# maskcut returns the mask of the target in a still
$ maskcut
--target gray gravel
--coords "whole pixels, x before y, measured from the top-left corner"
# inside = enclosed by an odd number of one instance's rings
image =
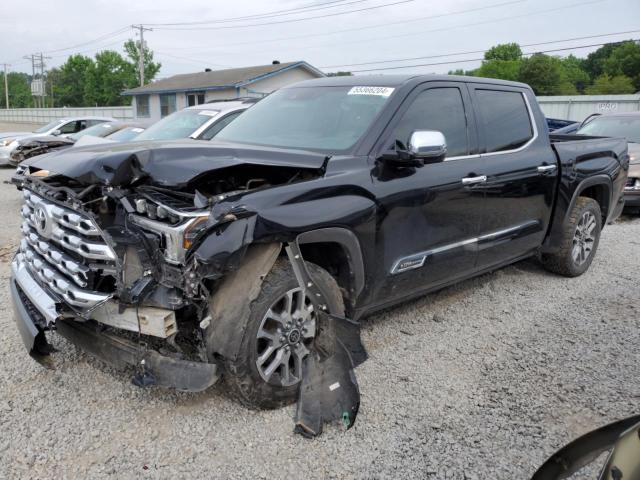
[[[321,438],[311,441],[292,434],[293,407],[275,411],[249,412],[226,398],[218,388],[202,394],[184,394],[156,389],[142,390],[131,385],[129,377],[114,371],[58,338],[55,370],[44,370],[26,355],[13,322],[8,287],[10,253],[18,242],[19,195],[10,185],[0,185],[0,350],[0,478],[105,477],[132,478],[136,477],[275,478],[346,478],[525,479],[560,446],[597,426],[638,412],[640,392],[639,317],[640,219],[625,218],[605,230],[591,271],[576,280],[546,274],[535,261],[525,261],[365,319],[363,338],[372,358],[357,370],[363,403],[355,427],[347,432],[330,426]],[[8,179],[11,170],[0,170],[0,180]]]

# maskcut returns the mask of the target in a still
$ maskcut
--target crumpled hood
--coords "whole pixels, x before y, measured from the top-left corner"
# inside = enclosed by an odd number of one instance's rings
[[[321,168],[325,161],[325,155],[312,152],[218,143],[193,140],[166,141],[156,141],[121,143],[71,148],[33,158],[26,165],[56,173],[75,180],[83,184],[100,184],[125,187],[139,180],[146,179],[150,183],[161,186],[182,187],[203,174],[216,170],[242,164],[248,164],[317,169]]]

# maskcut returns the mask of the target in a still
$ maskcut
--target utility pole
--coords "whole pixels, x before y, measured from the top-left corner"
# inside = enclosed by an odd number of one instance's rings
[[[144,86],[145,73],[144,70],[144,52],[145,48],[144,37],[144,31],[152,31],[152,28],[146,28],[141,24],[139,25],[132,25],[132,29],[137,29],[139,32],[140,41],[139,46],[139,57],[138,66],[139,72],[140,86]]]
[[[46,89],[44,77],[45,73],[45,64],[44,60],[52,57],[45,57],[42,52],[38,54],[33,54],[23,57],[24,58],[31,61],[32,65],[32,95],[35,99],[36,107],[45,107],[45,102],[44,98],[46,95]],[[40,79],[35,79],[37,74]],[[35,92],[34,89],[34,84],[35,86]]]
[[[3,63],[4,71],[4,78],[5,98],[5,108],[9,110],[9,97],[8,84],[7,69],[10,65],[5,63],[4,65]]]

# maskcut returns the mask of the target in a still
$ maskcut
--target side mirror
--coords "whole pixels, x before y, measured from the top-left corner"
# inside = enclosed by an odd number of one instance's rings
[[[53,137],[54,136],[58,136],[62,134],[60,133],[62,133],[60,129],[57,129],[52,132]]]
[[[447,151],[446,140],[443,134],[439,131],[423,130],[425,131],[414,131],[411,135],[407,149],[410,156],[416,159],[420,159],[428,163],[433,162],[443,161]]]

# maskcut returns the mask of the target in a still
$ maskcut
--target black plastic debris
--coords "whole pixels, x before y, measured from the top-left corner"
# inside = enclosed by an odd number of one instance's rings
[[[321,303],[323,296],[307,269],[297,243],[288,243],[286,250],[297,280],[303,292],[307,293],[317,314],[316,323],[316,335],[310,349],[310,354],[303,359],[301,384],[298,398],[294,432],[298,433],[308,438],[316,437],[322,433],[324,424],[340,422],[347,430],[355,424],[360,404],[360,393],[354,369],[369,357],[361,341],[359,323],[328,313],[326,305]]]

